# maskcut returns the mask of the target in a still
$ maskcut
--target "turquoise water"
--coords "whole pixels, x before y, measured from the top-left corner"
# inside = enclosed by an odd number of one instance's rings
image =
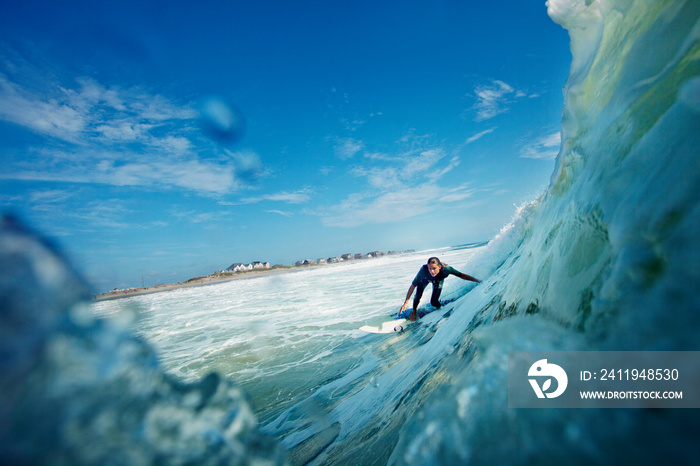
[[[280,413],[308,402],[309,395],[343,379],[342,393],[332,395],[333,401],[325,400],[324,406],[335,405],[411,353],[425,337],[425,332],[420,330],[403,335],[370,335],[358,329],[363,325],[389,320],[398,312],[411,282],[420,267],[432,254],[468,273],[476,274],[470,261],[480,248],[446,248],[418,253],[378,258],[235,281],[227,283],[95,303],[94,310],[101,317],[132,311],[138,316],[134,326],[136,332],[155,347],[167,372],[182,380],[195,381],[214,371],[231,378],[243,387],[263,424]],[[475,284],[450,276],[445,283],[442,298],[452,299],[468,292]],[[423,306],[429,301],[429,289],[423,298]]]

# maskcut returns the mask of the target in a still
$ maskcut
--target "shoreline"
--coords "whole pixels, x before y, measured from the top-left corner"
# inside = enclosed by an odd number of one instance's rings
[[[108,291],[104,293],[98,293],[93,295],[93,302],[98,302],[110,300],[121,299],[137,296],[169,291],[185,288],[213,285],[237,280],[257,278],[268,275],[273,275],[287,273],[293,273],[320,267],[330,267],[341,266],[360,262],[367,259],[355,259],[347,261],[325,264],[314,264],[299,266],[277,266],[267,269],[260,269],[241,272],[234,272],[218,275],[214,274],[209,276],[193,278],[185,282],[169,284],[160,284],[152,286]]]
[[[112,300],[175,290],[185,288],[197,287],[224,283],[237,280],[257,278],[262,276],[286,273],[293,273],[320,267],[333,267],[356,263],[375,258],[364,258],[360,259],[353,259],[335,263],[313,264],[297,266],[287,265],[280,265],[267,269],[257,269],[241,272],[234,272],[222,274],[213,274],[208,276],[192,278],[185,282],[169,284],[160,284],[152,286],[117,290],[93,294],[93,302]],[[473,248],[483,246],[489,242],[477,242],[451,247],[452,248]],[[416,253],[412,249],[395,254],[390,253],[381,257],[401,256],[407,254]]]
[[[238,272],[217,276],[215,275],[191,279],[185,282],[168,284],[159,284],[154,286],[134,288],[123,290],[114,290],[103,293],[98,293],[94,295],[94,302],[112,300],[175,290],[185,288],[197,287],[224,283],[237,280],[255,278],[266,275],[272,275],[282,273],[288,273],[307,269],[319,266],[312,266],[296,267],[291,266],[274,268],[254,270],[243,272]]]

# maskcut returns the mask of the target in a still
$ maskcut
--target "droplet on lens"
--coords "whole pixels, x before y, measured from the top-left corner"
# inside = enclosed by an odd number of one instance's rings
[[[245,120],[241,112],[232,105],[219,98],[208,98],[203,101],[200,109],[202,129],[209,137],[222,144],[231,144],[241,139],[245,132]]]

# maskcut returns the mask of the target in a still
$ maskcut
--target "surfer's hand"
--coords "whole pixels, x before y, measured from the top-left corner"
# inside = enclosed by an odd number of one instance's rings
[[[405,310],[407,306],[407,301],[405,302],[404,303],[400,309],[399,314],[400,314],[405,311]]]

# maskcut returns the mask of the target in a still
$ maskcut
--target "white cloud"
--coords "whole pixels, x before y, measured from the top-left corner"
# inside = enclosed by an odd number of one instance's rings
[[[7,79],[5,75],[0,75],[0,119],[20,125],[38,133],[68,142],[85,144],[96,138],[102,138],[114,142],[139,140],[145,137],[156,138],[148,132],[154,127],[173,120],[188,120],[196,118],[197,114],[192,108],[175,104],[158,95],[152,95],[138,88],[125,89],[117,88],[108,89],[92,79],[84,78],[78,79],[76,88],[72,89],[53,83],[46,83],[47,90],[42,92],[24,87]]]
[[[351,175],[361,178],[366,178],[370,186],[382,190],[391,189],[403,186],[399,176],[398,169],[391,167],[377,168],[379,167],[356,167],[350,171]]]
[[[59,203],[73,197],[74,193],[70,191],[57,189],[51,189],[47,190],[40,190],[29,192],[29,202],[33,204],[43,205]]]
[[[453,157],[445,167],[435,167],[446,155],[443,149],[439,148],[405,152],[394,156],[371,157],[372,161],[394,164],[390,166],[359,166],[352,169],[349,174],[358,177],[365,177],[371,187],[384,191],[402,189],[409,182],[420,176],[433,180],[438,179],[459,164],[459,158]]]
[[[560,132],[557,131],[528,142],[520,149],[520,157],[524,158],[541,159],[554,159],[558,154],[561,142],[561,137]]]
[[[195,160],[191,160],[173,164],[163,161],[146,166],[150,171],[149,175],[140,174],[149,183],[154,180],[163,185],[171,185],[202,193],[223,194],[236,189],[238,186],[233,167],[222,166],[218,164]]]
[[[184,154],[193,148],[193,146],[189,139],[184,137],[172,136],[166,136],[155,141],[154,146],[162,148],[166,152],[178,155]]]
[[[379,196],[366,203],[350,197],[334,209],[334,213],[324,218],[323,223],[327,226],[347,227],[348,228],[368,224],[388,223],[400,221],[427,212],[430,200],[436,197],[435,192],[437,188],[434,184],[412,188],[407,188],[397,191],[392,191]]]
[[[441,195],[440,200],[443,202],[457,202],[462,201],[473,196],[477,189],[470,188],[470,183],[466,183],[458,187],[449,189],[448,189]]]
[[[350,132],[354,132],[356,131],[363,126],[366,122],[365,120],[361,120],[357,119],[352,120],[342,119],[341,121],[344,125],[345,129]]]
[[[496,128],[491,128],[486,130],[485,130],[475,134],[466,140],[466,144],[470,144],[493,132],[494,132]]]
[[[515,92],[513,88],[507,84],[501,81],[494,81],[490,84],[477,86],[474,91],[476,95],[477,99],[475,106],[477,110],[477,114],[476,121],[488,120],[508,110],[505,106],[507,96]]]
[[[472,196],[474,192],[465,185],[454,187],[443,185],[440,181],[443,176],[459,164],[459,158],[455,156],[446,161],[446,152],[442,147],[417,149],[414,138],[408,137],[396,142],[401,145],[409,143],[410,149],[393,156],[372,157],[370,166],[355,167],[350,173],[357,177],[366,178],[368,190],[351,194],[339,204],[314,212],[322,218],[324,225],[349,228],[369,224],[399,222],[431,211],[447,203],[460,202]]]
[[[336,141],[335,147],[335,152],[336,156],[343,160],[351,159],[356,154],[364,149],[364,143],[353,138],[341,138]]]
[[[143,161],[131,153],[130,158],[94,160],[76,163],[68,154],[63,161],[58,153],[53,162],[59,161],[49,170],[42,163],[27,164],[26,168],[15,170],[10,173],[0,173],[0,179],[10,179],[30,181],[45,181],[88,184],[100,184],[118,186],[154,187],[174,187],[193,191],[206,195],[220,195],[240,188],[234,167],[195,159],[170,159],[166,157],[142,157]]]
[[[294,215],[292,214],[294,213],[290,212],[275,210],[269,210],[265,211],[268,213],[272,213],[287,217],[290,217]]]
[[[80,110],[68,105],[65,99],[46,98],[42,99],[34,97],[19,86],[11,82],[4,76],[0,74],[0,119],[26,127],[34,131],[68,141],[75,141],[78,135],[88,125]]]
[[[474,106],[476,113],[475,121],[479,122],[491,119],[499,115],[509,111],[509,105],[518,99],[528,97],[527,93],[521,90],[517,90],[510,85],[500,80],[494,80],[489,83],[477,85],[474,90],[475,95],[477,100]]]
[[[125,208],[119,200],[111,199],[93,200],[84,205],[71,210],[66,210],[65,215],[81,220],[84,224],[93,227],[97,227],[113,229],[132,229],[141,227],[135,224],[123,222],[123,219],[129,217],[132,212],[130,209]]]
[[[241,201],[242,203],[247,204],[257,203],[265,201],[283,202],[291,204],[300,204],[308,202],[311,198],[312,190],[308,188],[306,188],[293,192],[282,192],[255,197],[246,198]]]
[[[89,106],[93,106],[98,103],[101,102],[114,109],[120,111],[126,110],[126,106],[124,100],[119,96],[119,92],[115,89],[107,89],[95,81],[89,78],[78,78],[77,81],[80,85],[81,89],[79,93],[73,93],[73,100],[74,105],[82,107]]]
[[[202,223],[206,223],[208,224],[215,221],[220,221],[220,220],[229,218],[232,214],[229,212],[220,212],[197,212],[187,217],[190,222],[197,224]]]
[[[256,154],[244,153],[232,158],[216,160],[201,159],[198,155],[202,148],[211,151],[217,147],[190,130],[199,114],[188,104],[181,105],[157,94],[153,94],[139,88],[109,88],[90,78],[79,78],[72,89],[46,80],[42,90],[11,82],[6,76],[0,74],[0,119],[19,125],[55,141],[38,150],[29,149],[32,156],[6,162],[0,179],[17,179],[148,187],[174,187],[206,195],[221,195],[240,188],[242,183],[238,176],[249,172],[254,167],[259,171],[261,164]]]
[[[183,211],[175,210],[171,212],[172,216],[178,219],[184,220],[194,224],[211,224],[218,221],[227,220],[231,218],[233,214],[229,211],[202,212],[198,210]]]
[[[458,166],[459,166],[460,162],[459,157],[455,156],[451,158],[451,159],[448,165],[441,170],[430,174],[428,177],[436,181],[453,169]]]
[[[113,142],[129,142],[142,140],[146,138],[154,125],[150,124],[139,123],[130,119],[123,119],[120,121],[110,121],[109,124],[104,124],[97,126],[94,130],[100,137]],[[155,145],[160,145],[157,140]]]
[[[445,152],[440,148],[436,149],[432,149],[421,151],[417,156],[405,158],[406,162],[403,168],[401,169],[400,174],[402,178],[410,178],[421,173],[427,172],[433,168],[437,162],[438,162],[445,156]]]
[[[437,183],[429,182],[417,186],[386,192],[374,197],[369,197],[360,195],[350,196],[340,204],[321,214],[324,225],[347,228],[357,227],[362,225],[398,222],[427,213],[444,204],[462,201],[472,196],[474,191],[467,189],[466,185],[455,188],[445,188]]]

